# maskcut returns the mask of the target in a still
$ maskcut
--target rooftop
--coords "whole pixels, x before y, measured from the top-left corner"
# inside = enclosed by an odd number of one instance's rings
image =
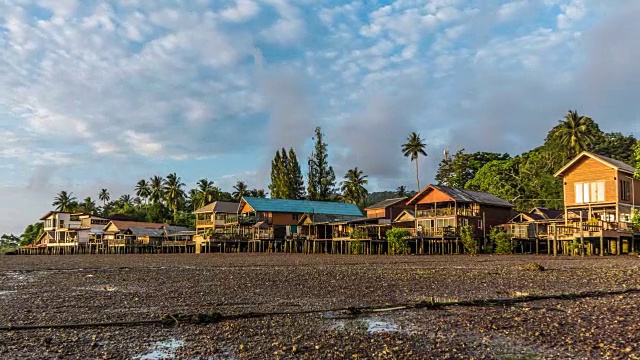
[[[374,209],[386,208],[390,206],[394,205],[400,202],[409,199],[406,197],[401,197],[397,198],[393,198],[387,199],[367,207],[365,210]]]
[[[243,197],[243,201],[256,211],[261,212],[273,212],[296,213],[322,214],[337,215],[342,215],[363,216],[362,212],[355,204],[335,202],[323,201],[297,200],[262,198],[248,197]]]
[[[209,213],[213,212],[228,213],[233,213],[233,214],[237,213],[239,205],[238,203],[221,201],[215,201],[193,212],[196,213]]]

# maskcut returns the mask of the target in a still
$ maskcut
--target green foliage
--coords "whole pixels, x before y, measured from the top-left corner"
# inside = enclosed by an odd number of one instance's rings
[[[606,156],[624,162],[633,166],[637,163],[634,157],[634,148],[637,141],[633,135],[626,136],[619,132],[603,133],[602,140],[598,143],[596,143],[593,151],[598,154]]]
[[[352,230],[350,234],[350,239],[367,239],[368,237],[368,233],[362,229],[360,228],[356,228]]]
[[[368,192],[364,185],[368,184],[367,175],[364,175],[362,171],[355,167],[355,168],[348,170],[344,177],[345,180],[341,182],[341,187],[343,199],[346,202],[355,204],[361,206],[365,204]]]
[[[246,195],[248,188],[245,182],[241,181],[237,181],[233,188],[234,190],[232,194],[234,200],[239,201],[242,197]]]
[[[634,176],[635,177],[633,178],[640,179],[640,141],[637,141],[635,145],[634,146],[634,157],[636,169]]]
[[[288,154],[283,147],[280,153],[278,150],[272,162],[271,171],[271,184],[268,186],[271,193],[271,198],[288,199],[304,199],[304,183],[300,166],[293,148],[290,148]]]
[[[419,156],[422,155],[426,157],[427,153],[425,152],[426,144],[420,137],[420,135],[415,132],[409,134],[407,139],[407,143],[402,145],[402,152],[405,157],[410,157],[411,161],[415,161],[416,171],[417,191],[421,190],[420,186],[419,175]]]
[[[315,148],[308,160],[308,194],[309,200],[316,200],[323,201],[330,200],[331,196],[334,191],[335,183],[335,174],[333,168],[328,163],[327,143],[323,142],[323,134],[320,127],[315,128],[315,134],[314,138],[315,142]]]
[[[495,252],[501,254],[511,254],[513,251],[513,247],[511,239],[509,235],[500,228],[493,228],[490,233],[490,238],[495,245]]]
[[[52,204],[57,211],[61,211],[63,212],[70,211],[77,205],[76,200],[72,193],[65,191],[60,191],[55,198]]]
[[[631,224],[634,231],[635,232],[640,232],[640,212],[638,209],[634,209],[634,212],[631,219]]]
[[[503,154],[487,152],[478,152],[470,154],[465,153],[463,148],[451,157],[445,157],[440,163],[435,179],[440,185],[462,188],[466,185],[485,164],[492,161],[501,160],[506,160],[510,158],[509,154]]]
[[[406,254],[408,250],[408,238],[410,234],[408,230],[400,228],[394,228],[386,231],[386,237],[389,249],[389,254],[395,254],[393,255],[402,254]]]
[[[475,237],[473,228],[469,225],[459,226],[459,232],[462,243],[467,252],[473,255],[477,254],[479,250],[479,241]]]
[[[560,124],[552,129],[547,139],[554,142],[560,146],[569,159],[582,151],[592,151],[595,145],[601,143],[603,139],[603,134],[598,125],[589,117],[579,115],[576,110],[569,110],[562,121],[560,119]]]
[[[43,232],[44,227],[44,223],[39,222],[32,224],[28,225],[23,233],[20,237],[20,245],[24,246],[25,245],[29,245],[35,243],[39,239]]]

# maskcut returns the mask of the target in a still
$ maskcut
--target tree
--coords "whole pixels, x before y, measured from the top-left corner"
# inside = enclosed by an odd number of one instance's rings
[[[103,206],[105,206],[108,201],[110,200],[110,195],[107,189],[101,189],[101,190],[98,196],[99,200],[103,202]]]
[[[397,187],[395,196],[400,197],[407,197],[408,195],[405,186],[402,185]]]
[[[640,179],[640,141],[637,141],[634,147],[634,155],[636,170],[634,174],[634,178],[639,179]]]
[[[465,187],[471,190],[488,192],[508,201],[512,201],[525,195],[521,187],[522,182],[520,177],[518,159],[511,159],[507,160],[498,160],[487,163],[477,172],[474,178],[467,183]]]
[[[288,154],[283,147],[282,150],[277,152],[272,162],[271,175],[271,184],[268,186],[271,193],[271,198],[290,199],[304,199],[304,182],[301,170],[294,149],[290,148]]]
[[[0,252],[5,251],[9,251],[17,247],[20,243],[20,239],[19,237],[12,234],[3,234],[0,238]]]
[[[80,209],[82,212],[91,214],[95,213],[97,209],[95,201],[93,201],[91,197],[86,197],[80,205]]]
[[[173,219],[174,223],[176,222],[178,209],[184,200],[185,198],[185,191],[181,188],[185,186],[185,184],[181,182],[181,178],[175,173],[170,173],[166,178],[163,183],[163,190],[165,197],[166,202],[169,207],[173,210]]]
[[[23,233],[20,237],[20,245],[29,245],[35,243],[41,236],[44,231],[44,222],[38,222],[33,224],[28,225]]]
[[[266,193],[264,189],[252,189],[246,191],[246,195],[252,197],[260,198],[264,198],[266,197]]]
[[[197,204],[195,204],[197,208],[204,206],[218,199],[219,189],[214,186],[214,182],[205,178],[198,181],[196,185],[197,185],[197,190],[200,195],[196,198],[199,200]]]
[[[335,187],[335,174],[333,169],[328,163],[327,143],[323,142],[323,134],[320,127],[316,127],[314,136],[315,144],[314,150],[308,160],[308,196],[310,200],[326,201],[330,199]]]
[[[304,182],[302,172],[294,150],[291,147],[289,150],[288,162],[286,167],[287,173],[289,198],[297,200],[304,199],[305,195]]]
[[[489,238],[493,241],[495,248],[495,252],[499,254],[511,254],[513,251],[513,245],[510,236],[504,231],[500,228],[496,227],[491,229]]]
[[[393,255],[404,254],[409,250],[408,241],[410,234],[408,230],[400,228],[393,228],[388,230],[385,235],[388,243],[389,249],[389,253]]]
[[[123,194],[118,200],[118,201],[122,207],[127,206],[127,205],[132,207],[133,203],[131,195],[127,194]]]
[[[604,133],[601,141],[596,144],[593,150],[595,153],[609,157],[626,163],[634,166],[636,162],[633,155],[634,151],[634,147],[637,141],[633,135],[626,136],[619,132],[612,132],[608,133]]]
[[[57,194],[51,206],[55,206],[57,211],[66,212],[72,210],[73,204],[76,200],[72,193],[67,193],[67,191],[62,191]]]
[[[135,188],[136,194],[139,198],[145,199],[145,203],[151,194],[151,190],[150,185],[148,181],[144,179],[140,179],[137,183]]]
[[[151,178],[149,183],[150,191],[150,195],[149,197],[152,203],[156,203],[161,202],[164,198],[164,179],[160,176],[156,175]]]
[[[452,187],[463,188],[475,175],[480,168],[490,161],[499,160],[505,160],[510,158],[509,154],[503,154],[487,152],[478,152],[470,154],[464,152],[464,149],[460,149],[456,154],[451,157],[445,157],[440,163],[435,179],[439,185],[443,185]]]
[[[596,141],[596,135],[593,130],[594,124],[593,120],[588,117],[579,115],[576,110],[569,110],[567,114],[564,116],[564,120],[560,120],[560,124],[553,129],[553,136],[563,148],[569,156],[574,156],[579,153],[586,150],[590,150]],[[597,131],[600,131],[596,124]]]
[[[237,181],[237,182],[233,187],[234,191],[235,190],[232,194],[233,198],[237,201],[239,201],[242,197],[246,195],[248,188],[245,182],[241,181]]]
[[[368,192],[364,185],[368,184],[367,175],[364,175],[362,171],[355,167],[355,168],[348,170],[344,177],[345,180],[341,182],[341,189],[343,193],[343,197],[344,201],[358,205],[363,206],[366,200],[367,194]]]
[[[407,139],[407,143],[402,145],[402,152],[405,157],[410,157],[411,161],[415,161],[416,167],[416,171],[417,191],[420,191],[419,170],[419,155],[427,156],[427,153],[425,151],[426,143],[424,143],[420,137],[420,135],[415,132],[409,134]]]

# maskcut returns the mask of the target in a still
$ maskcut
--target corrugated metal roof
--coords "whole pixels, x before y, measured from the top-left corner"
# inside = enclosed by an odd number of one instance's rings
[[[164,231],[165,229],[166,234],[173,234],[187,232],[190,230],[186,227],[182,226],[166,225],[168,226],[164,226]]]
[[[162,229],[152,228],[137,227],[133,227],[128,229],[133,235],[138,236],[160,237],[164,236],[164,232]]]
[[[309,216],[313,224],[322,223],[327,223],[344,222],[356,219],[362,218],[362,215],[345,215],[323,214],[310,214]]]
[[[238,210],[239,205],[238,203],[221,201],[217,201],[209,204],[193,212],[196,213],[205,213],[212,212],[229,213],[236,214]]]
[[[361,216],[363,215],[359,208],[354,204],[334,202],[324,201],[296,200],[278,199],[246,197],[242,198],[256,211],[261,212],[273,212],[296,213],[322,214],[341,215],[350,215]]]
[[[387,199],[372,205],[364,209],[366,210],[371,209],[375,209],[386,208],[390,206],[394,205],[402,201],[407,199],[407,197],[402,197],[398,198],[393,198]]]

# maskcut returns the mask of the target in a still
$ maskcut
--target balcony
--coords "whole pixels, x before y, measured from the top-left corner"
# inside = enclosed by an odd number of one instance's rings
[[[452,216],[454,215],[470,217],[479,217],[480,215],[479,211],[473,209],[459,208],[458,209],[452,208],[442,208],[440,209],[434,209],[418,210],[416,214],[416,218],[426,218],[446,216]]]
[[[196,220],[196,225],[199,226],[210,226],[215,224],[215,222],[213,220],[209,219],[205,219],[203,220]]]

